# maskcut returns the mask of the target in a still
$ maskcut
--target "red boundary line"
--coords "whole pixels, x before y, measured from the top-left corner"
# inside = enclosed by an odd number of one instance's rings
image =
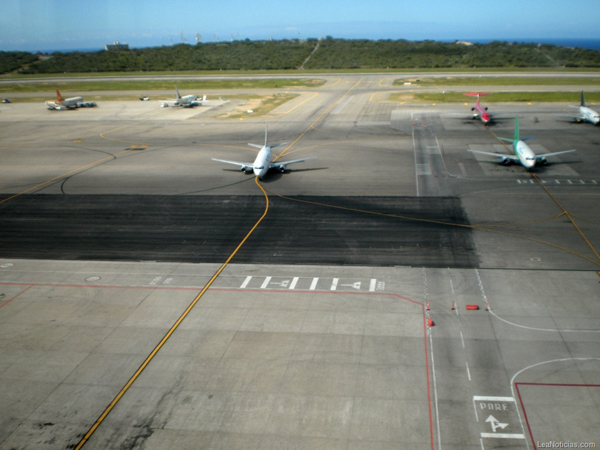
[[[535,450],[537,449],[528,418],[522,397],[520,392],[519,385],[529,386],[533,386],[572,387],[600,387],[600,385],[594,384],[579,384],[545,383],[523,382],[516,382],[515,385],[520,404],[523,411],[526,423],[532,444]]]
[[[210,288],[209,291],[232,292],[230,291],[241,292],[284,293],[315,294],[359,295],[380,296],[392,296],[409,302],[421,306],[423,318],[425,361],[426,365],[427,393],[430,429],[430,436],[431,450],[434,450],[433,412],[432,414],[429,361],[429,351],[427,341],[427,325],[425,308],[425,304],[394,293],[356,292],[350,292],[306,290],[288,290],[266,289],[215,288]],[[41,283],[37,284],[0,282],[0,285],[5,285],[28,286],[27,288],[0,306],[0,308],[11,301],[15,299],[32,287],[62,287],[85,288],[127,289],[171,290],[192,290],[196,291],[202,287],[189,287],[191,288],[175,287],[153,286],[114,286],[63,284],[50,284]]]
[[[8,300],[1,304],[0,303],[0,308],[4,307],[6,305],[14,300],[23,294],[32,287],[34,286],[32,285],[25,285],[28,286],[28,287],[17,294]]]

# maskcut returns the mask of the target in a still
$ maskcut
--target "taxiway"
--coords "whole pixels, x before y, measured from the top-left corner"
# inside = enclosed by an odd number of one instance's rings
[[[528,174],[521,166],[503,166],[466,150],[508,151],[494,136],[512,136],[511,119],[486,128],[462,105],[403,105],[386,101],[381,86],[391,86],[394,76],[339,75],[317,90],[298,89],[299,97],[268,114],[270,142],[289,142],[281,159],[319,156],[282,174],[273,172],[259,186],[252,177],[210,161],[212,157],[252,161],[255,151],[245,143],[261,141],[265,118],[219,119],[219,108],[161,109],[151,102],[106,102],[97,108],[53,113],[36,104],[0,105],[0,243],[0,447],[5,448],[70,448],[387,449],[391,448],[448,449],[534,448],[536,441],[600,442],[600,298],[598,284],[600,235],[598,127],[564,121],[565,104],[495,105],[497,112],[519,112],[522,136],[535,136],[533,151],[578,150]]]

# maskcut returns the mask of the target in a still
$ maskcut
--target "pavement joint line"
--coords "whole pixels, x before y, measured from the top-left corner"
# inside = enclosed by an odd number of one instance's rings
[[[264,195],[265,199],[265,209],[262,215],[259,219],[236,248],[207,283],[161,340],[115,397],[73,450],[80,450],[110,413],[120,400],[158,352],[160,350],[193,308],[209,289],[212,284],[226,267],[258,226],[266,216],[269,208],[269,202],[267,193],[260,184],[257,177],[255,180],[256,185],[260,188]]]

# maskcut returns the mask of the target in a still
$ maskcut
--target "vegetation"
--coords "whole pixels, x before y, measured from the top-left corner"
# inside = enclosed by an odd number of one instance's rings
[[[176,71],[199,70],[255,70],[294,69],[300,66],[316,45],[316,41],[253,41],[248,40],[229,43],[199,44],[194,46],[185,44],[169,46],[110,52],[105,51],[91,52],[53,53],[52,57],[33,66],[23,69],[21,73],[105,72]]]
[[[38,56],[28,52],[0,52],[0,73],[9,73],[18,70],[23,70],[30,64],[38,61]]]
[[[0,52],[0,73],[17,72],[23,74],[132,72],[162,71],[169,73],[175,71],[298,70],[306,60],[304,67],[308,70],[356,69],[361,70],[387,69],[494,68],[600,68],[600,51],[550,45],[522,44],[502,42],[468,45],[432,41],[378,40],[345,40],[328,37],[320,42],[315,39],[304,40],[254,41],[249,40],[217,43],[181,44],[169,46],[109,52],[105,51],[89,52],[55,53],[51,55],[34,55],[23,52]],[[318,50],[307,60],[318,44]]]
[[[232,89],[265,89],[287,87],[312,87],[324,84],[324,80],[290,79],[285,79],[256,79],[252,80],[246,79],[220,79],[189,81],[158,80],[130,81],[115,80],[91,82],[86,81],[78,82],[67,82],[9,83],[0,84],[0,93],[7,92],[38,92],[46,90],[52,91],[57,88],[64,91],[81,91],[85,92],[96,91],[140,91],[169,90],[174,92],[175,84],[185,96],[185,90]]]
[[[410,41],[397,41],[341,40],[327,39],[322,42],[318,52],[306,63],[306,68],[327,68],[331,69],[342,68],[417,68],[517,67],[600,67],[600,51],[562,47],[552,45],[518,44],[503,42],[494,42],[487,44],[464,45],[455,43],[445,43],[433,41],[414,42]]]

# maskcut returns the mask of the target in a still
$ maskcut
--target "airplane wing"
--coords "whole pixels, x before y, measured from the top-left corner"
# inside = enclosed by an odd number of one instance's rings
[[[558,152],[542,154],[536,155],[536,159],[546,158],[546,157],[559,155],[562,154],[571,153],[576,151],[575,149],[571,149],[571,150],[562,151]]]
[[[316,159],[318,157],[309,157],[307,158],[289,161],[281,162],[273,162],[270,164],[270,168],[275,168],[284,169],[288,165],[305,161],[312,159]]]
[[[495,153],[478,151],[470,150],[471,149],[467,150],[472,153],[482,154],[484,155],[497,157],[505,160],[518,161],[518,159],[515,155],[511,155]]]
[[[243,168],[250,167],[250,168],[253,167],[253,163],[246,163],[234,161],[225,160],[213,158],[211,158],[212,160],[229,164],[236,165],[237,165]]]

